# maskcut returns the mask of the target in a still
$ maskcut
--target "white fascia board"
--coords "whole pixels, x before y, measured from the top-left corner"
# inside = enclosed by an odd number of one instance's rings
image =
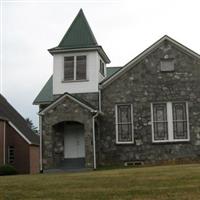
[[[68,94],[66,94],[56,100],[55,102],[51,104],[42,111],[37,114],[41,115],[45,115],[43,114],[48,111],[50,109],[54,107],[62,100],[66,97],[68,97],[72,100],[76,102],[83,107],[91,111],[92,112],[96,112],[96,110],[95,110],[81,102],[75,98]]]
[[[139,62],[146,56],[150,53],[165,40],[167,40],[169,41],[180,48],[180,49],[184,50],[184,52],[188,53],[188,54],[193,56],[197,58],[198,59],[200,59],[200,55],[193,51],[183,45],[179,43],[173,39],[166,35],[160,39],[148,48],[142,52],[142,53],[137,56],[132,60],[125,65],[122,69],[117,72],[112,76],[106,80],[106,81],[101,84],[102,89],[103,88],[107,85],[108,85],[113,81],[123,74],[131,68],[134,67],[131,65],[135,65]]]
[[[86,48],[82,48],[66,49],[49,49],[48,51],[52,54],[61,53],[76,52],[92,51],[98,51],[98,53],[102,56],[103,60],[107,63],[110,63],[111,62],[107,55],[106,54],[101,46],[97,46],[97,47]]]
[[[21,136],[28,144],[32,144],[30,140],[27,139],[29,138],[26,138],[22,132],[10,121],[8,121],[8,124]]]
[[[98,49],[96,48],[92,47],[94,48],[83,48],[69,49],[52,49],[54,50],[49,49],[48,51],[51,53],[59,53],[72,52],[76,52],[81,51],[79,52],[88,51],[95,51]]]

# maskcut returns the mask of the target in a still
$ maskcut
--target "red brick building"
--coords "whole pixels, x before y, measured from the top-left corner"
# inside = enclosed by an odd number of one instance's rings
[[[31,173],[35,173],[39,172],[39,136],[32,131],[28,126],[26,121],[8,102],[1,94],[0,97],[0,165],[7,164],[13,165],[19,173],[24,174]]]

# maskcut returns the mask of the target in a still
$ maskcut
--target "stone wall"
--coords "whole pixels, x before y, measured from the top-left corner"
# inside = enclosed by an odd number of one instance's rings
[[[151,163],[175,160],[200,160],[200,60],[198,60],[192,56],[187,54],[181,49],[166,41],[156,49],[125,73],[102,90],[102,110],[104,114],[100,121],[100,137],[98,142],[100,142],[100,152],[99,165],[106,165],[121,164],[125,161],[136,161],[138,160]],[[168,101],[187,101],[189,106],[189,116],[190,138],[190,142],[166,143],[162,144],[160,143],[156,144],[152,142],[151,111],[151,102],[166,102]],[[134,135],[134,144],[116,144],[115,121],[115,104],[120,103],[133,103]],[[175,58],[175,72],[160,72],[160,59],[165,57],[166,55]]]
[[[63,130],[63,122],[76,122],[80,123],[84,125],[85,150],[86,152],[85,163],[86,167],[93,167],[93,157],[92,134],[92,113],[88,110],[72,100],[68,97],[63,98],[56,106],[46,112],[42,117],[43,118],[42,122],[42,126],[43,132],[42,130],[43,142],[43,163],[44,169],[54,168],[58,167],[59,163],[64,159],[64,152],[63,154],[64,149],[63,144],[64,146],[63,137],[64,139]]]
[[[98,102],[99,98],[98,93],[94,92],[95,93],[78,93],[70,94],[73,96],[79,99],[80,99],[81,102],[85,102],[85,103],[90,105],[94,108],[98,110],[99,104]],[[60,98],[59,97],[60,95],[54,95],[54,99]],[[43,108],[41,109],[43,109],[48,105],[43,105]]]
[[[82,99],[86,102],[88,103],[94,108],[98,110],[99,104],[98,106],[99,98],[98,93],[77,93],[72,95],[78,98]]]

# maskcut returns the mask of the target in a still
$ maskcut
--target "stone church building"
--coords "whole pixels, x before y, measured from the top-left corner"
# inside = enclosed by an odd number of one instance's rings
[[[51,169],[82,168],[80,167],[93,168],[107,165],[133,165],[137,164],[198,161],[200,157],[200,55],[167,36],[164,36],[124,66],[120,67],[106,67],[110,60],[102,47],[98,43],[81,9],[57,47],[48,50],[53,57],[53,74],[42,89],[34,101],[34,105],[39,105],[40,136],[40,145],[41,151],[40,160],[41,170]]]

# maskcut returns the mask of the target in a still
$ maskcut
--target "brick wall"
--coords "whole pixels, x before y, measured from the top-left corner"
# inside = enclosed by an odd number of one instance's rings
[[[6,162],[8,162],[8,147],[10,146],[14,146],[15,150],[15,159],[13,165],[19,173],[29,173],[30,165],[29,158],[30,160],[29,153],[29,144],[13,129],[8,123],[6,126]]]
[[[39,147],[37,146],[30,145],[29,149],[30,155],[30,173],[33,174],[38,173],[39,171]]]
[[[0,165],[2,165],[4,160],[4,128],[5,122],[1,120],[0,121]]]

